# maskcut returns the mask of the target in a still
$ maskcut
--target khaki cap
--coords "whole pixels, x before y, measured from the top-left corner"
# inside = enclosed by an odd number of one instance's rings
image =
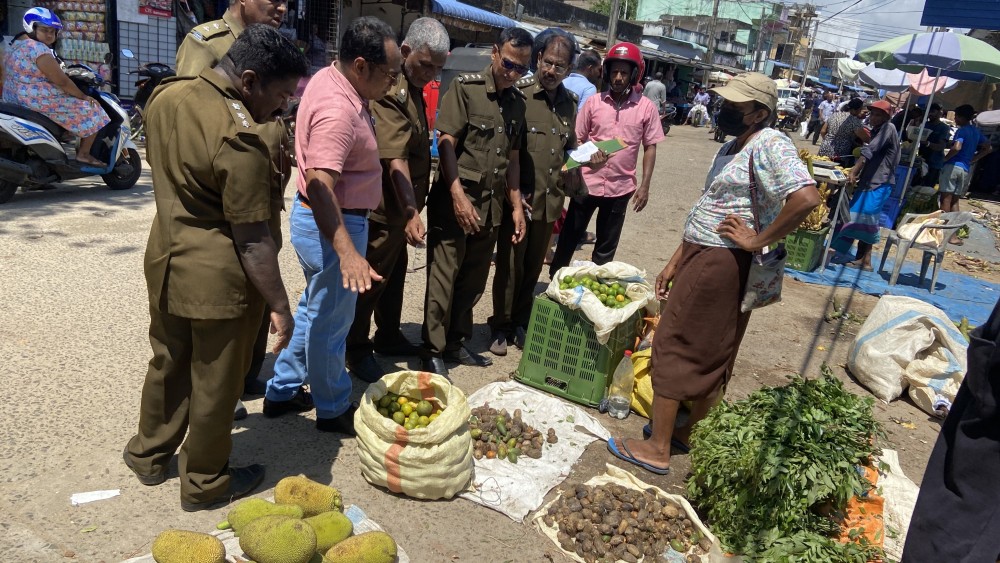
[[[730,101],[739,103],[750,101],[756,101],[764,105],[774,112],[777,104],[778,95],[775,81],[760,73],[749,72],[740,74],[733,78],[724,86],[715,87],[710,90]]]

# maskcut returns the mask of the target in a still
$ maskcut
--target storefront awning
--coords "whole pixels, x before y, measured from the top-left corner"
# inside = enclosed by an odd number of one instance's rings
[[[438,14],[459,20],[471,22],[501,29],[516,26],[517,22],[502,15],[491,12],[454,0],[431,0],[432,12]]]
[[[774,67],[781,68],[790,68],[792,67],[788,64],[778,61],[777,61],[772,60],[768,62],[771,62]]]
[[[652,50],[658,51],[667,56],[671,56],[689,60],[699,60],[703,58],[707,50],[706,48],[691,42],[676,39],[668,37],[656,36],[644,36],[642,39],[642,46]]]

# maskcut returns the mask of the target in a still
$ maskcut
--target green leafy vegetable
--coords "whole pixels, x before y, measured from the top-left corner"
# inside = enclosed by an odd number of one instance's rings
[[[693,429],[691,454],[692,474],[687,485],[689,496],[728,551],[762,561],[854,562],[865,563],[881,553],[859,536],[858,543],[839,543],[831,537],[839,531],[842,512],[851,496],[864,494],[873,486],[857,468],[880,453],[873,439],[883,433],[872,413],[873,400],[850,394],[824,364],[822,377],[811,381],[795,376],[788,386],[762,389],[738,402],[721,404]]]

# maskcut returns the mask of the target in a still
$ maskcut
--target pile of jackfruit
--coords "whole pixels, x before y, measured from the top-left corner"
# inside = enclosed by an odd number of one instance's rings
[[[368,532],[353,536],[353,523],[343,513],[343,504],[339,490],[301,476],[283,478],[277,483],[274,494],[275,502],[254,498],[244,500],[233,507],[227,515],[227,520],[219,524],[219,529],[232,529],[244,554],[257,563],[390,563],[396,560],[397,546],[392,537],[384,532]],[[152,556],[157,563],[225,563],[226,551],[222,542],[213,535],[189,531],[171,529],[161,533],[152,544]]]

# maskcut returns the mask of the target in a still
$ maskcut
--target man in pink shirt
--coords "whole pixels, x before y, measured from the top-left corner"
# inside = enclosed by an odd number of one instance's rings
[[[297,191],[290,217],[291,239],[308,282],[297,308],[295,330],[288,348],[282,351],[276,362],[274,378],[269,380],[262,413],[268,417],[309,410],[312,405],[300,387],[308,381],[317,413],[317,430],[355,435],[353,421],[357,405],[350,402],[352,384],[345,366],[346,338],[352,322],[358,292],[365,292],[382,279],[365,260],[369,212],[380,203],[382,170],[368,101],[382,99],[400,72],[402,58],[391,27],[375,17],[353,19],[341,41],[339,61],[315,74],[305,91],[297,115],[296,153],[298,160]]]
[[[583,177],[590,195],[572,198],[549,272],[552,278],[561,267],[567,266],[593,215],[597,211],[597,237],[592,256],[594,263],[603,264],[614,260],[630,198],[637,213],[647,205],[649,188],[656,157],[656,144],[664,139],[657,109],[653,103],[638,92],[636,87],[645,67],[638,47],[630,43],[619,43],[610,49],[603,63],[605,84],[609,84],[611,89],[589,98],[577,115],[576,134],[580,143],[621,138],[627,148],[607,156],[606,164],[583,167]],[[640,144],[643,148],[643,175],[641,185],[636,186],[636,169]]]

